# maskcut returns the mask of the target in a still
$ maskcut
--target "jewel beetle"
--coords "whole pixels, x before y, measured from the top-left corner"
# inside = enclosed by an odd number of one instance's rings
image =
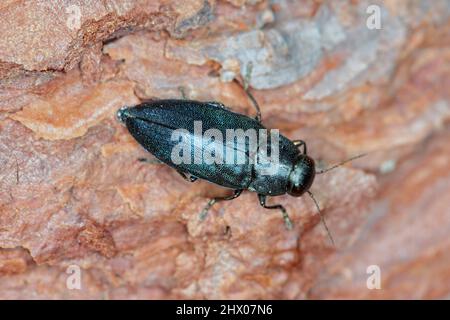
[[[173,167],[184,179],[193,182],[199,178],[234,190],[232,195],[225,197],[218,197],[211,199],[200,214],[200,219],[204,219],[211,206],[220,201],[236,199],[244,190],[256,192],[261,206],[267,209],[276,209],[281,211],[286,227],[291,230],[293,224],[286,210],[281,204],[269,205],[266,202],[267,197],[288,194],[295,197],[299,197],[306,193],[310,195],[317,208],[324,226],[332,243],[333,239],[317,203],[310,189],[316,174],[321,174],[360,156],[352,158],[322,171],[316,171],[315,162],[307,153],[306,143],[302,140],[290,140],[281,134],[276,141],[277,148],[272,148],[274,144],[272,140],[264,139],[259,136],[253,142],[246,136],[242,140],[235,139],[231,141],[218,139],[218,135],[224,137],[231,131],[250,132],[262,132],[267,129],[261,124],[261,115],[259,106],[256,100],[246,87],[241,85],[258,113],[254,118],[234,112],[218,102],[205,102],[183,99],[150,100],[131,107],[123,107],[117,111],[117,117],[127,128],[136,141],[161,162]],[[199,154],[204,155],[205,150],[211,151],[211,144],[216,153],[213,161],[191,161]],[[183,156],[184,162],[174,158],[174,150],[180,147],[180,142],[185,147],[189,147]],[[235,154],[231,157],[234,161],[217,161],[217,159],[223,160],[233,152],[237,152],[245,160],[237,163]],[[215,135],[210,135],[207,140],[201,135],[214,129]],[[272,165],[277,169],[269,174],[263,171]],[[258,161],[264,150],[265,163]],[[271,157],[274,149],[277,153],[277,157]],[[196,127],[197,123],[202,125],[199,132]],[[262,141],[266,146],[262,149]],[[174,133],[178,134],[174,140]],[[179,156],[184,152],[178,152]]]

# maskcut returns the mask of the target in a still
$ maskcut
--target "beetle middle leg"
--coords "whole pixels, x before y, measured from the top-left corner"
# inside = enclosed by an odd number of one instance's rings
[[[267,196],[262,194],[258,194],[258,198],[261,206],[267,209],[277,209],[281,211],[282,213],[284,222],[287,229],[290,230],[293,228],[293,224],[287,213],[286,209],[281,205],[280,204],[274,205],[267,205],[266,202]]]
[[[236,189],[238,190],[234,190],[234,194],[230,196],[224,197],[218,197],[210,199],[208,203],[202,211],[199,216],[200,220],[204,220],[205,219],[210,208],[216,203],[220,201],[225,201],[232,200],[240,196],[243,190],[244,189]]]
[[[189,182],[195,182],[198,178],[194,176],[190,175],[188,178],[184,172],[177,170],[176,170],[183,178],[184,179]]]

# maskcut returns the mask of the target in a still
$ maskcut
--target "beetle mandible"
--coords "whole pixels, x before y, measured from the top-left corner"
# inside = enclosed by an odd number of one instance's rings
[[[251,153],[248,140],[240,144],[233,141],[232,145],[218,141],[226,151],[241,149],[245,149],[245,158],[250,161],[241,164],[231,163],[208,163],[176,162],[173,158],[173,150],[180,142],[180,138],[174,139],[173,135],[176,130],[184,129],[190,143],[194,142],[194,147],[190,146],[191,155],[205,151],[207,144],[201,139],[199,144],[198,137],[195,133],[195,123],[201,123],[205,132],[211,129],[215,129],[224,136],[227,130],[253,130],[257,131],[266,129],[261,123],[261,115],[260,108],[256,100],[250,92],[247,85],[242,86],[239,81],[233,80],[242,87],[258,113],[255,118],[233,112],[220,103],[216,102],[202,102],[184,99],[172,99],[147,101],[132,107],[122,107],[117,113],[118,119],[125,124],[128,130],[137,142],[160,161],[174,168],[184,179],[193,182],[199,178],[235,190],[232,195],[225,197],[218,197],[211,199],[200,214],[200,219],[204,219],[209,209],[216,203],[220,201],[236,199],[246,189],[257,193],[260,205],[267,209],[276,209],[281,211],[286,227],[291,230],[293,224],[287,213],[286,209],[280,204],[270,205],[266,203],[267,196],[275,196],[287,194],[295,197],[299,197],[306,193],[310,195],[316,206],[322,222],[332,243],[333,239],[318,205],[310,189],[316,174],[320,174],[361,156],[354,157],[322,171],[316,171],[314,160],[308,155],[306,143],[302,140],[291,140],[279,134],[278,147],[277,171],[270,175],[260,173],[263,167],[250,160],[262,152],[260,147],[261,139],[257,142],[256,152]]]

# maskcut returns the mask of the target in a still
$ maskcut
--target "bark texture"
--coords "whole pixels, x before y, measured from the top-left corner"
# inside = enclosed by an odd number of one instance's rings
[[[446,0],[327,1],[163,0],[115,1],[4,1],[0,5],[0,299],[29,298],[97,299],[136,298],[254,299],[267,298],[299,299],[312,298],[449,298],[450,290],[450,2]],[[312,188],[336,241],[336,248],[330,244],[311,199],[280,196],[269,201],[284,204],[296,226],[292,231],[285,230],[280,214],[260,208],[255,194],[246,192],[236,200],[214,206],[205,222],[198,222],[198,215],[210,197],[224,194],[224,190],[202,181],[190,184],[167,166],[144,164],[136,159],[149,156],[114,118],[119,107],[136,104],[142,99],[180,97],[180,86],[191,99],[221,101],[235,111],[252,115],[254,111],[240,88],[230,80],[250,74],[252,91],[261,106],[265,126],[280,129],[287,137],[306,140],[309,153],[324,167],[360,153],[368,153],[365,157],[317,177]],[[375,4],[380,11],[381,29],[368,29],[368,6]],[[81,290],[71,289],[67,284],[74,266],[81,269]],[[370,290],[371,269],[375,264],[381,272],[381,289]]]

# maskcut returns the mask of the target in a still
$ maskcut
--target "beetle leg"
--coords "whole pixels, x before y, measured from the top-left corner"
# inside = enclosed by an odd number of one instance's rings
[[[216,203],[220,201],[225,201],[232,200],[240,196],[243,190],[244,189],[236,189],[238,190],[234,190],[234,194],[230,196],[226,197],[218,197],[210,199],[208,203],[202,211],[199,216],[200,220],[204,220],[205,219],[210,208]]]
[[[247,96],[251,101],[256,110],[257,115],[256,113],[255,119],[259,122],[261,122],[261,113],[259,105],[256,100],[250,92],[249,89],[249,84],[251,76],[253,65],[251,62],[247,65],[246,72],[246,73],[244,77],[244,84],[240,83],[238,80],[234,79],[234,83],[235,82],[243,89]]]
[[[183,86],[179,86],[178,89],[180,92],[183,100],[188,100],[187,97],[186,92],[185,94],[185,90]]]
[[[225,105],[219,102],[215,101],[209,101],[206,103],[215,107],[218,107],[224,109],[229,110]]]
[[[246,66],[246,68],[244,78],[244,90],[247,91],[250,83],[253,69],[253,63],[250,61]]]
[[[302,140],[293,140],[294,145],[299,149],[301,147],[303,147],[303,154],[307,155],[307,148],[306,143]]]
[[[240,84],[236,79],[236,81],[244,90],[246,94],[251,101],[256,110],[257,115],[256,113],[255,119],[259,122],[261,122],[261,113],[259,105],[253,95],[250,93],[248,88],[246,89],[243,88],[242,84]]]
[[[163,164],[163,162],[159,161],[161,160],[155,158],[155,159],[139,158],[138,157],[138,161],[143,162],[150,164]]]
[[[178,170],[176,170],[183,178],[184,179],[189,182],[195,182],[198,178],[194,176],[190,175],[188,178],[185,173]]]
[[[285,225],[288,230],[290,230],[293,228],[293,224],[287,213],[286,209],[281,205],[280,204],[276,205],[270,205],[272,206],[266,205],[266,201],[267,197],[266,195],[258,194],[258,198],[261,206],[267,209],[276,209],[281,210],[285,224]]]

